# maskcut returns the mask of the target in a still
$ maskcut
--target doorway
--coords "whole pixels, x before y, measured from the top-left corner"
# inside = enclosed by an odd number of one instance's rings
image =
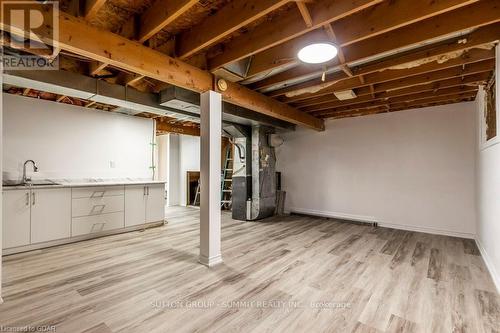
[[[197,192],[200,176],[200,172],[198,171],[187,171],[187,192],[186,190],[187,196],[187,205],[195,206],[199,206],[200,204],[200,200],[199,195],[197,196]]]

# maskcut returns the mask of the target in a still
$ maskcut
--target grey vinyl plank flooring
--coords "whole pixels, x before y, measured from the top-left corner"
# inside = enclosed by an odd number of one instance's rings
[[[162,227],[112,236],[4,257],[3,276],[3,292],[4,304],[0,305],[0,326],[11,327],[50,325],[56,327],[56,332],[86,333],[141,332],[443,332],[498,332],[500,328],[500,298],[474,242],[470,240],[348,223],[340,220],[299,216],[275,217],[258,222],[233,221],[229,213],[222,213],[222,251],[224,263],[210,269],[198,264],[199,238],[199,209],[171,206],[166,213],[168,223]]]

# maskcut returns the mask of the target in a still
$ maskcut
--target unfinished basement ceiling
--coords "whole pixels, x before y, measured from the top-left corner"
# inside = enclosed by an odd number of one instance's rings
[[[454,103],[474,99],[478,86],[488,81],[494,69],[492,48],[500,37],[500,9],[497,0],[455,0],[439,1],[390,0],[339,1],[333,6],[330,0],[295,2],[277,0],[252,3],[242,0],[173,1],[169,0],[141,1],[103,0],[90,11],[78,9],[71,0],[63,0],[60,9],[74,16],[81,16],[91,26],[115,33],[132,40],[139,40],[145,46],[216,74],[235,68],[234,64],[243,59],[248,66],[247,77],[227,78],[285,104],[299,112],[292,117],[339,118],[402,110],[416,107]],[[169,87],[168,83],[127,70],[122,66],[112,66],[64,49],[60,55],[63,70],[82,73],[110,83],[130,86],[141,91],[158,93]],[[295,54],[299,46],[318,40],[332,42],[339,46],[339,56],[325,65],[310,66],[299,63]],[[357,97],[342,102],[335,97],[335,93],[352,90]],[[157,9],[168,8],[167,12]]]

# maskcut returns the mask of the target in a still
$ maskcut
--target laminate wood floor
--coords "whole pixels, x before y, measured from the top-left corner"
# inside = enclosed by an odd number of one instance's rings
[[[4,304],[0,306],[0,328],[4,330],[14,327],[54,326],[56,332],[373,332],[498,332],[500,328],[500,299],[474,242],[470,240],[352,224],[326,219],[297,216],[274,218],[261,222],[234,222],[227,213],[223,215],[223,264],[209,269],[197,263],[199,237],[198,210],[193,208],[168,209],[166,226],[4,257]]]

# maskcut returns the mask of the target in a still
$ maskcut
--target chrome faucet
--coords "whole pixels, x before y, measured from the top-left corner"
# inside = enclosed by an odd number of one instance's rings
[[[33,170],[34,172],[38,172],[38,168],[35,161],[31,160],[26,160],[23,167],[23,183],[27,183],[31,181],[31,177],[27,177],[26,172],[26,168],[28,163],[31,163],[33,166]]]

